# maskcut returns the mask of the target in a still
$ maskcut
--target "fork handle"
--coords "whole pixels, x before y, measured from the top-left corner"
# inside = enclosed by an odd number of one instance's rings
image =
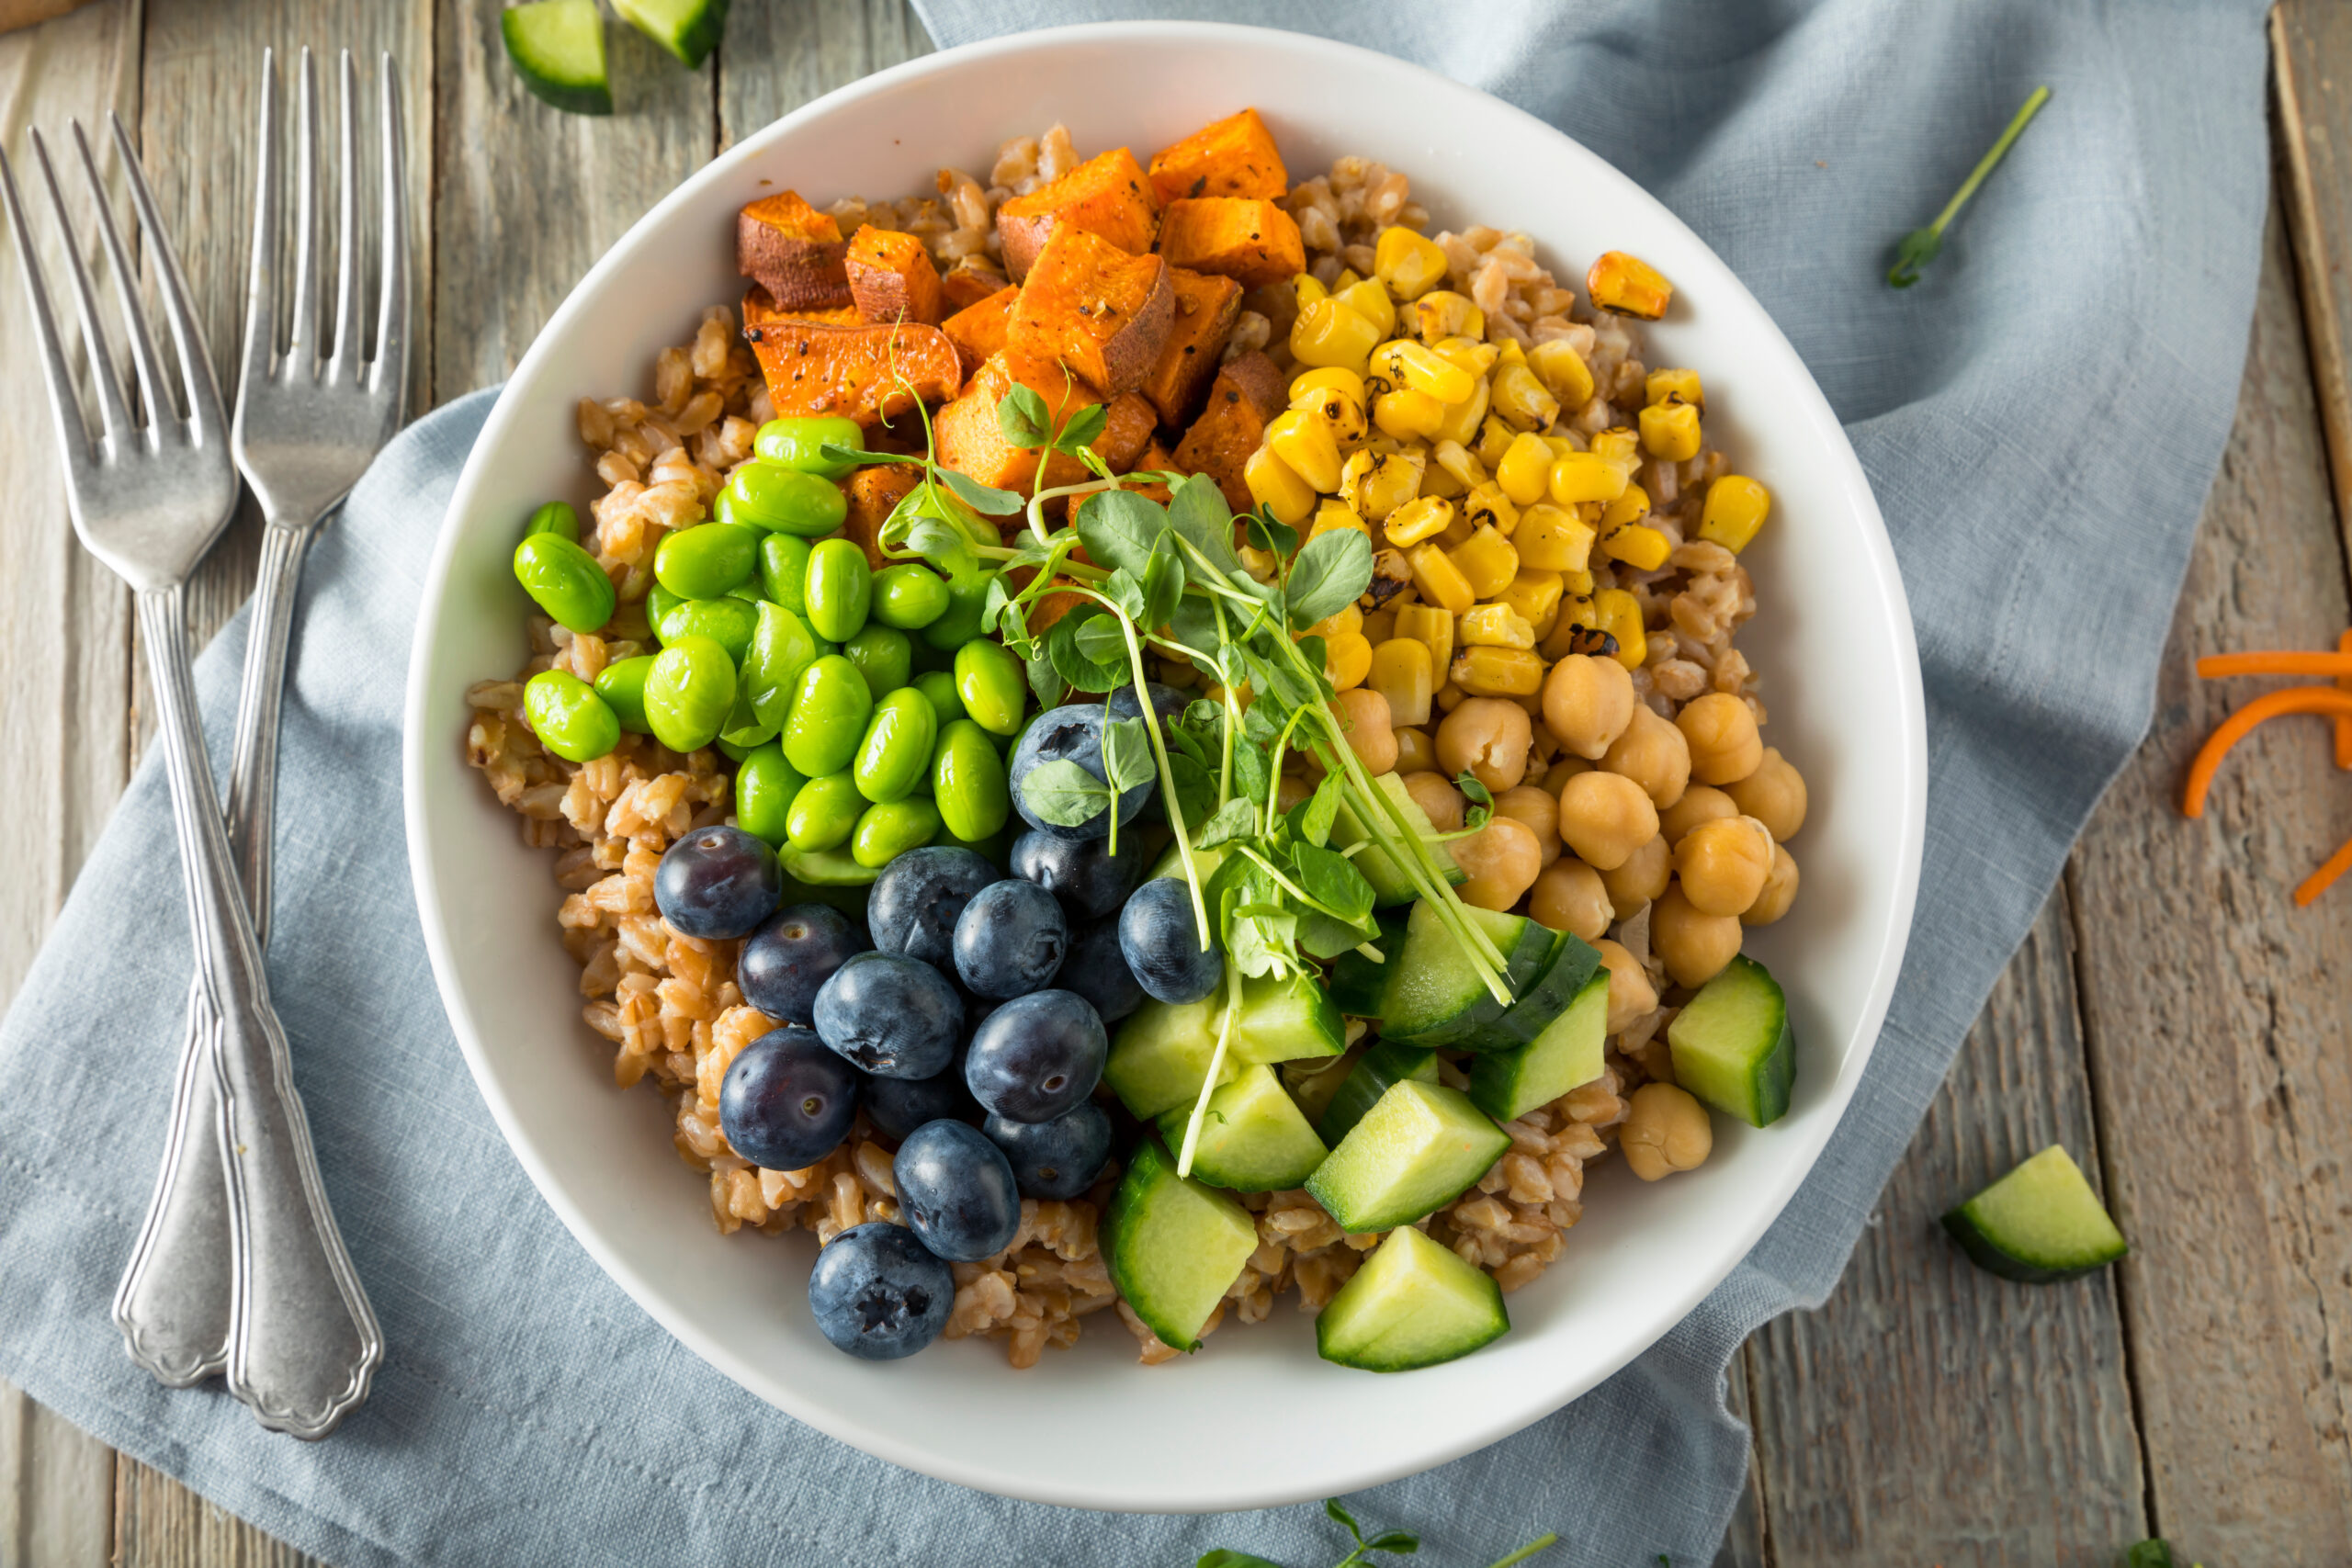
[[[216,1022],[210,1036],[214,1080],[226,1111],[217,1120],[232,1243],[227,1384],[265,1427],[304,1438],[322,1438],[365,1397],[384,1352],[380,1329],[341,1241],[321,1181],[283,1032],[268,997],[261,949],[241,887],[206,753],[195,697],[182,589],[176,586],[139,592],[138,614],[155,693],[200,981]]]

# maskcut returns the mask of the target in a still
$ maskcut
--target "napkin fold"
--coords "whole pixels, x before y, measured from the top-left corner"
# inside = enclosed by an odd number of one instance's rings
[[[1747,1465],[1747,1436],[1722,1409],[1724,1359],[1767,1317],[1824,1300],[1973,1014],[2039,907],[2088,809],[2140,736],[2191,535],[2233,415],[2258,267],[2267,186],[2261,5],[1783,4],[1491,1],[1478,7],[1239,2],[1172,10],[1346,36],[1482,86],[1552,121],[1645,184],[1713,244],[1781,322],[1845,420],[1883,507],[1911,600],[1928,684],[1931,789],[1917,921],[1896,998],[1860,1090],[1816,1169],[1758,1247],[1688,1321],[1600,1390],[1492,1449],[1352,1499],[1363,1517],[1422,1531],[1445,1562],[1484,1562],[1548,1529],[1564,1536],[1544,1564],[1702,1563],[1718,1544]],[[537,1198],[480,1102],[436,1001],[409,890],[398,789],[401,682],[426,554],[490,393],[435,412],[392,444],[316,544],[306,577],[286,715],[271,971],[334,1208],[391,1346],[371,1400],[322,1445],[269,1437],[222,1393],[168,1393],[129,1363],[107,1315],[160,1151],[188,960],[164,786],[153,755],[136,774],[0,1033],[0,1372],[102,1438],[332,1563],[1181,1564],[1220,1544],[1300,1564],[1329,1559],[1332,1529],[1312,1506],[1204,1518],[1101,1516],[992,1498],[894,1469],[797,1425],[707,1370],[610,1284]],[[2033,85],[2054,96],[1909,292],[1881,281],[1895,238],[1936,211]],[[1022,27],[1148,14],[1140,4],[917,0],[943,46]],[[243,617],[198,660],[198,688],[216,758],[227,755]]]

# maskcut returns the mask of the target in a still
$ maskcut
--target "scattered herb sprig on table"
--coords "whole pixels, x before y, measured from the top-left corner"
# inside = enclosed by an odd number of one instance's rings
[[[1355,1545],[1333,1568],[1367,1568],[1372,1552],[1409,1555],[1419,1552],[1420,1542],[1419,1536],[1405,1530],[1390,1530],[1367,1539],[1351,1515],[1335,1499],[1325,1500],[1326,1513],[1347,1529]],[[1254,1554],[1218,1548],[1199,1557],[1194,1568],[1284,1568],[1282,1564]],[[1556,1534],[1548,1533],[1487,1566],[1490,1568],[1514,1568],[1556,1543]]]
[[[1940,252],[1946,229],[2001,160],[2050,96],[2048,86],[2038,86],[2016,114],[2006,130],[1931,223],[1906,235],[1898,246],[1897,258],[1887,276],[1887,282],[1895,288],[1906,288],[1918,280],[1920,269],[1932,262]]]

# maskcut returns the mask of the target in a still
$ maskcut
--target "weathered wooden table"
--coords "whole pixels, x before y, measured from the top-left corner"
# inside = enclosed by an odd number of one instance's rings
[[[2185,760],[2234,695],[2192,679],[2195,654],[2248,646],[2329,647],[2349,623],[2345,525],[2352,502],[2352,397],[2343,359],[2352,307],[2352,6],[2290,0],[2273,20],[2278,183],[2236,423],[2177,614],[2152,732],[2093,820],[2030,936],[2000,981],[1828,1305],[1769,1325],[1734,1363],[1733,1395],[1756,1427],[1753,1483],[1724,1554],[1734,1564],[2113,1564],[2124,1544],[2160,1531],[2213,1568],[2352,1562],[2352,886],[2300,912],[2289,890],[2352,829],[2352,779],[2332,768],[2324,725],[2270,726],[2240,749],[2200,823],[2173,808]],[[236,352],[258,60],[264,45],[391,50],[406,70],[421,310],[413,404],[420,410],[503,376],[567,288],[636,216],[732,139],[833,86],[929,48],[903,0],[739,0],[722,57],[689,74],[622,28],[613,34],[624,113],[602,121],[556,117],[522,94],[501,55],[494,5],[469,0],[107,0],[0,41],[0,135],[119,111],[144,148],[223,371]],[[1,813],[0,997],[17,984],[146,739],[150,721],[126,595],[71,539],[11,250],[0,246],[0,526]],[[0,1568],[290,1563],[300,1557],[0,1384]],[[1971,1268],[1933,1226],[1941,1209],[2053,1138],[2087,1156],[2136,1252],[2087,1282],[2037,1290],[2006,1284]],[[248,517],[211,560],[194,596],[200,634],[225,619],[251,583],[258,534]]]

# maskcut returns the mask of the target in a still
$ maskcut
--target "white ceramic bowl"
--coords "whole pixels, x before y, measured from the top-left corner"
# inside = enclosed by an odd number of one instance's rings
[[[469,1066],[510,1144],[548,1202],[604,1269],[684,1344],[762,1399],[866,1451],[937,1476],[1012,1496],[1100,1509],[1226,1510],[1334,1495],[1442,1462],[1502,1438],[1597,1385],[1686,1315],[1752,1246],[1809,1171],[1853,1091],[1889,1001],[1909,926],[1922,835],[1927,753],[1917,652],[1895,562],[1863,475],[1828,406],[1790,345],[1736,277],[1681,222],[1606,163],[1521,111],[1393,58],[1293,34],[1198,25],[1131,23],[1035,33],[926,57],[846,87],[749,138],[684,184],[617,243],[572,292],[506,385],[458,485],[431,566],[412,660],[406,722],[406,818],[416,892],[439,988]],[[1741,643],[1767,681],[1772,740],[1802,766],[1813,793],[1795,912],[1752,942],[1786,987],[1800,1045],[1794,1103],[1783,1122],[1760,1133],[1717,1121],[1715,1153],[1700,1172],[1645,1187],[1611,1161],[1597,1170],[1564,1263],[1510,1299],[1511,1332],[1464,1361],[1379,1378],[1321,1362],[1293,1297],[1262,1326],[1227,1325],[1189,1362],[1146,1370],[1124,1327],[1105,1314],[1073,1349],[1015,1373],[996,1341],[944,1342],[909,1362],[871,1365],[832,1351],[795,1301],[814,1241],[716,1233],[704,1183],[679,1166],[658,1097],[613,1089],[601,1044],[577,1018],[576,968],[557,943],[548,869],[462,759],[463,689],[522,661],[524,601],[507,566],[521,519],[549,496],[586,502],[595,486],[573,424],[578,397],[647,392],[657,350],[685,340],[707,305],[735,300],[734,209],[773,188],[883,197],[926,190],[938,164],[985,171],[1000,141],[1065,121],[1080,151],[1156,148],[1245,104],[1260,107],[1297,178],[1356,152],[1405,171],[1441,226],[1522,226],[1565,279],[1610,247],[1643,255],[1677,286],[1669,319],[1646,328],[1649,363],[1697,367],[1709,391],[1711,434],[1774,493],[1772,520],[1747,557],[1762,606]]]

